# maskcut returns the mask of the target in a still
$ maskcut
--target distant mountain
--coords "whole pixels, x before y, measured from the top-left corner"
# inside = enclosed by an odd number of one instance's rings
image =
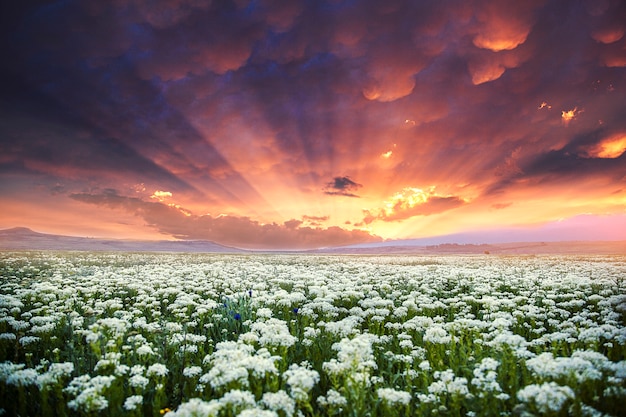
[[[0,250],[61,250],[94,251],[126,251],[130,252],[137,251],[153,252],[230,253],[240,253],[248,251],[225,246],[209,241],[196,240],[184,241],[150,241],[94,238],[77,237],[39,233],[23,226],[9,229],[0,230]]]
[[[462,243],[436,243],[431,239],[411,239],[409,240],[397,240],[348,246],[298,251],[269,251],[269,253],[295,253],[385,255],[404,255],[487,254],[626,254],[626,241],[585,241],[539,242],[487,243],[482,244]],[[149,241],[77,237],[39,233],[24,227],[0,230],[0,250],[61,250],[86,251],[166,252],[209,253],[260,253],[265,251],[249,251],[221,245],[214,242],[201,240],[177,241]]]
[[[310,252],[331,254],[394,255],[410,254],[419,255],[470,254],[526,254],[530,255],[537,254],[595,254],[599,255],[618,254],[626,255],[626,241],[580,241],[534,242],[511,242],[505,243],[471,244],[444,243],[425,245],[422,240],[397,240],[378,243],[319,249]]]

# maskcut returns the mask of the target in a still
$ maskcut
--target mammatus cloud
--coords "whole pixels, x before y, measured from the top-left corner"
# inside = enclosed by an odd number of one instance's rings
[[[326,228],[305,226],[303,220],[291,219],[281,224],[277,223],[265,224],[245,216],[223,215],[196,215],[176,205],[145,201],[139,198],[120,195],[114,190],[106,190],[100,194],[80,193],[71,194],[69,198],[85,203],[112,209],[120,209],[134,214],[144,219],[149,226],[179,239],[210,240],[224,245],[252,249],[307,249],[360,243],[381,241],[382,239],[365,231],[356,229],[350,230],[334,226]]]
[[[354,193],[363,186],[355,182],[346,176],[342,177],[335,177],[332,182],[327,183],[324,189],[324,193],[328,195],[339,196],[356,197],[360,197]]]
[[[457,196],[448,196],[440,195],[435,191],[435,187],[431,187],[427,190],[409,187],[395,194],[385,201],[383,207],[373,210],[364,210],[364,215],[363,223],[368,224],[378,220],[383,221],[401,221],[416,216],[425,216],[443,212],[460,206],[464,204],[465,200]]]
[[[514,49],[525,42],[533,24],[532,17],[533,10],[537,5],[538,1],[526,1],[522,2],[512,1],[496,1],[482,4],[477,10],[476,17],[479,24],[477,33],[472,40],[475,46],[496,52]]]

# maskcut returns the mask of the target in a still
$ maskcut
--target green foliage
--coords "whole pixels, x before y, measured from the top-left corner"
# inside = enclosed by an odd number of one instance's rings
[[[218,416],[234,416],[243,410],[256,407],[292,417],[297,409],[306,416],[495,416],[530,413],[534,415],[619,415],[626,396],[625,287],[615,284],[623,274],[624,257],[595,259],[470,257],[424,258],[326,257],[56,253],[4,253],[0,262],[0,403],[7,415],[50,416],[159,416],[200,399],[204,407],[213,407]]]

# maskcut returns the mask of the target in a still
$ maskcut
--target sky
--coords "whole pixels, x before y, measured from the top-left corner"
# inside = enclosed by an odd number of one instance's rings
[[[298,249],[472,233],[501,241],[521,236],[526,240],[615,240],[626,230],[626,2],[618,0],[538,0],[516,1],[456,0],[212,0],[33,0],[26,2],[1,2],[0,21],[0,228],[24,226],[40,232],[82,236],[146,239],[204,239],[227,245],[255,249]]]

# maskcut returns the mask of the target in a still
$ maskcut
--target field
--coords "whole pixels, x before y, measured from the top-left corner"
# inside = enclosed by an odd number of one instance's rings
[[[7,252],[0,254],[0,407],[5,415],[36,416],[294,416],[581,416],[626,415],[626,256],[370,256],[149,254],[66,252]]]

